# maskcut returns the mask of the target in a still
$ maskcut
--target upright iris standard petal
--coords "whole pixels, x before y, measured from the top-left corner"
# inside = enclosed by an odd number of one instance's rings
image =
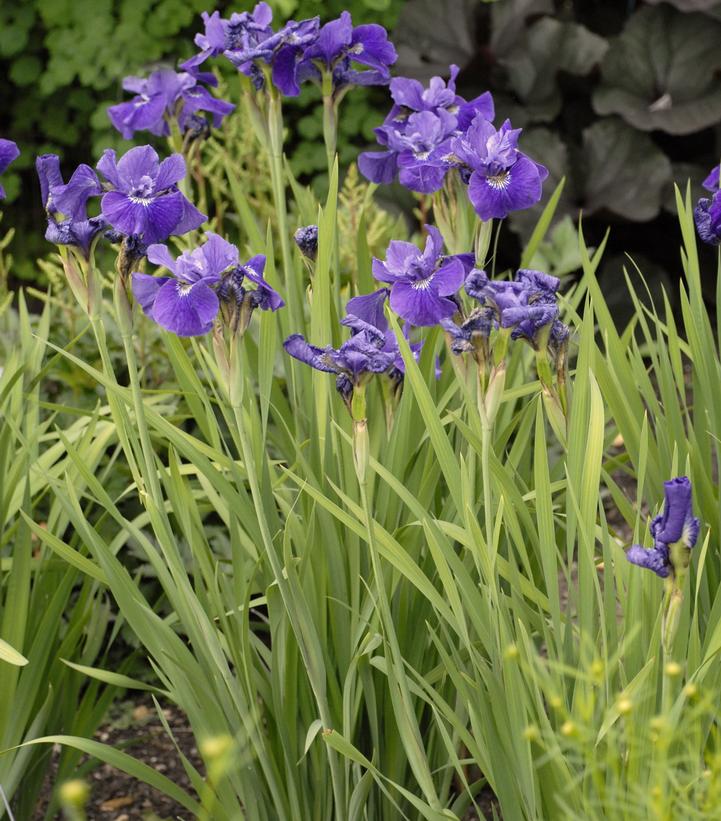
[[[716,193],[721,186],[721,181],[720,177],[721,173],[721,165],[716,165],[711,171],[702,184],[706,190],[712,193]]]
[[[468,176],[468,196],[481,220],[502,219],[513,211],[527,208],[537,203],[542,196],[542,184],[548,174],[546,169],[523,154],[517,147],[520,129],[513,129],[508,119],[498,130],[481,115],[477,115],[464,134],[458,136],[451,141],[452,152]]]
[[[161,242],[170,236],[183,234],[200,226],[207,219],[187,199],[176,185],[185,175],[185,163],[181,155],[172,155],[161,163],[155,150],[149,146],[139,146],[130,150],[117,162],[114,150],[106,150],[97,166],[113,188],[102,196],[101,205],[103,215],[114,229],[122,234],[140,236],[146,244]]]
[[[456,256],[447,257],[442,254],[443,240],[439,230],[430,225],[424,252],[411,243],[392,240],[386,252],[385,262],[375,258],[372,264],[374,277],[380,281],[390,284],[390,306],[397,314],[413,325],[425,326],[432,325],[452,316],[458,309],[457,303],[450,299],[462,286],[466,273],[464,261]]]
[[[695,546],[698,537],[700,522],[693,514],[692,505],[692,487],[688,477],[683,476],[664,482],[665,501],[663,513],[653,519],[649,528],[655,545],[649,549],[636,544],[627,550],[626,557],[631,563],[651,570],[662,578],[682,572],[687,568],[691,549]]]
[[[9,166],[20,154],[17,144],[11,140],[0,138],[0,174],[4,173]],[[6,194],[4,189],[0,183],[0,199],[5,198]]]

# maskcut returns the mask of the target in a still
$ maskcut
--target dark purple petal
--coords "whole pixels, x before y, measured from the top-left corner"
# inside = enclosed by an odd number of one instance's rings
[[[390,306],[398,315],[412,324],[419,326],[429,326],[437,324],[442,319],[451,317],[457,310],[457,305],[451,300],[440,296],[429,287],[425,288],[414,287],[415,283],[405,282],[396,282],[391,289]]]
[[[442,188],[448,168],[446,164],[429,164],[415,160],[410,164],[403,163],[399,171],[399,182],[407,188],[418,193],[427,194],[434,193]]]
[[[82,220],[87,219],[86,205],[88,199],[92,196],[96,196],[102,194],[102,188],[96,173],[91,167],[82,163],[74,172],[68,183],[52,186],[49,193],[54,209],[73,220]]]
[[[156,295],[152,310],[152,318],[165,329],[179,336],[196,336],[208,333],[211,329],[219,310],[219,301],[214,291],[202,279],[190,286],[171,279],[161,286]]]
[[[721,165],[716,165],[711,171],[702,184],[704,188],[712,193],[716,193],[718,191],[721,184],[720,179]]]
[[[318,370],[326,372],[337,372],[337,368],[333,364],[329,357],[328,349],[322,349],[311,345],[299,334],[293,334],[287,338],[283,344],[285,350],[289,354],[300,361]]]
[[[121,188],[121,182],[117,167],[116,154],[115,149],[106,149],[103,153],[100,159],[96,165],[97,170],[116,188]]]
[[[169,136],[170,130],[165,115],[168,104],[166,98],[161,94],[156,94],[149,98],[137,96],[132,100],[111,106],[106,111],[112,124],[121,134],[124,139],[131,139],[136,131],[148,131],[157,136]]]
[[[473,269],[467,277],[464,286],[466,293],[471,297],[480,301],[485,301],[485,295],[484,290],[489,282],[487,274],[483,270],[477,269]]]
[[[560,279],[547,273],[531,269],[519,269],[516,274],[515,280],[523,282],[540,291],[547,291],[555,294],[560,286]]]
[[[50,202],[50,188],[64,184],[60,169],[60,161],[58,155],[54,154],[44,154],[37,157],[35,163],[40,184],[43,207],[52,213],[56,210]]]
[[[239,257],[239,253],[237,247],[213,232],[206,232],[206,241],[202,247],[202,252],[206,262],[207,268],[207,272],[212,275],[220,275],[230,267],[238,265]]]
[[[423,86],[418,80],[400,77],[391,80],[390,87],[390,92],[394,102],[398,105],[418,112],[424,108],[423,91]]]
[[[176,273],[176,261],[172,256],[167,246],[162,244],[152,244],[147,248],[146,255],[149,261],[157,265],[168,268],[171,272]]]
[[[701,239],[708,244],[717,245],[721,242],[721,191],[718,191],[711,199],[707,198],[701,198],[696,206],[694,210],[694,218],[697,230]]]
[[[174,235],[181,235],[198,228],[207,220],[207,216],[203,214],[180,192],[176,192],[167,196],[175,196],[175,194],[180,194],[181,210],[180,218],[170,233]]]
[[[158,193],[170,188],[184,178],[186,174],[186,166],[184,158],[181,154],[176,153],[166,158],[160,163],[155,180],[155,191]]]
[[[348,315],[354,316],[384,332],[388,329],[388,322],[385,316],[384,310],[384,306],[390,292],[388,288],[381,288],[370,294],[358,296],[349,300],[346,306],[346,311]]]
[[[668,554],[668,549],[661,547],[647,549],[638,545],[634,545],[626,551],[626,557],[631,563],[643,568],[651,570],[662,578],[668,577],[671,569]]]
[[[305,50],[305,57],[312,60],[317,59],[325,63],[328,69],[332,64],[350,45],[353,32],[351,14],[343,10],[340,17],[327,23],[320,28],[317,38],[314,43]]]
[[[461,261],[454,257],[449,257],[438,269],[433,275],[432,280],[432,287],[438,295],[445,297],[455,294],[463,284],[465,279],[465,272],[464,267]]]
[[[298,73],[299,58],[302,52],[297,46],[288,45],[279,49],[273,60],[272,67],[272,83],[284,96],[293,97],[300,95],[300,89]]]
[[[356,62],[377,69],[382,75],[387,73],[388,67],[397,61],[397,53],[395,48],[388,38],[387,30],[382,26],[377,24],[364,24],[353,29],[349,56]]]
[[[522,155],[511,168],[494,177],[489,177],[478,171],[474,171],[470,178],[468,190],[469,197],[479,217],[484,221],[495,218],[502,219],[513,211],[530,207],[540,200],[542,192],[542,181],[535,163]]]
[[[681,540],[687,520],[692,519],[691,494],[691,483],[687,477],[678,477],[664,483],[665,495],[664,509],[661,521],[657,528],[655,537],[666,544],[670,544]]]
[[[124,234],[142,234],[146,243],[160,242],[174,233],[183,215],[185,197],[178,191],[144,202],[133,202],[130,197],[120,192],[108,192],[102,197],[101,206],[103,215],[114,228]]]
[[[397,152],[362,152],[358,159],[358,168],[365,178],[372,182],[379,184],[389,184],[393,181],[398,170],[397,156]]]
[[[168,277],[157,277],[137,272],[132,274],[132,289],[135,299],[138,303],[145,314],[153,319],[152,310],[159,289],[168,282],[174,281]]]
[[[20,155],[20,151],[16,143],[11,140],[0,138],[0,174],[2,174],[15,159]]]
[[[126,152],[117,163],[117,176],[120,182],[116,187],[127,194],[137,187],[145,187],[146,183],[144,177],[154,181],[158,175],[159,161],[157,153],[150,145],[135,147]]]

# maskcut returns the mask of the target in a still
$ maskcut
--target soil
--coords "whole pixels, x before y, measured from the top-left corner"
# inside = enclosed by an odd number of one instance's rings
[[[149,765],[192,794],[192,789],[173,743],[167,734],[150,699],[122,702],[112,709],[108,722],[94,735],[96,739],[125,751]],[[156,821],[168,819],[192,821],[192,814],[174,801],[151,787],[106,764],[100,764],[86,779],[91,791],[86,811],[88,821]],[[196,768],[203,771],[194,738],[185,718],[176,707],[165,705],[163,713],[181,750]],[[52,767],[33,820],[44,820],[51,791],[55,785]],[[61,821],[63,814],[57,813],[52,818]]]

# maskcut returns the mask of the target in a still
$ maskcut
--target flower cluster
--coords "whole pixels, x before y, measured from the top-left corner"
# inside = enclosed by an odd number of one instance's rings
[[[171,123],[175,122],[180,132],[200,133],[208,127],[207,119],[199,116],[198,112],[206,112],[212,115],[213,126],[218,127],[224,117],[235,109],[233,104],[213,96],[205,85],[217,86],[217,81],[212,73],[192,71],[178,72],[171,69],[161,69],[151,73],[147,78],[131,76],[123,79],[123,88],[136,95],[131,100],[112,106],[108,110],[108,115],[113,125],[125,139],[131,139],[136,131],[148,131],[157,136],[169,136],[171,132]]]
[[[663,579],[684,572],[689,564],[690,550],[695,546],[699,531],[699,521],[692,513],[692,492],[690,480],[686,477],[678,477],[664,483],[665,499],[663,514],[657,516],[651,521],[649,529],[655,545],[649,549],[634,544],[626,553],[626,557],[631,563],[651,570]]]
[[[274,311],[284,305],[280,295],[263,279],[266,256],[259,255],[240,265],[238,248],[216,234],[207,231],[205,244],[191,251],[185,251],[175,260],[165,244],[151,244],[147,250],[147,258],[153,263],[169,270],[173,276],[154,276],[136,272],[132,276],[133,294],[146,315],[166,330],[184,337],[203,335],[210,332],[222,308],[224,318],[234,332],[244,331],[255,308]]]
[[[458,309],[457,303],[451,298],[460,288],[473,265],[473,256],[469,254],[447,256],[443,254],[443,238],[438,228],[427,226],[428,235],[424,251],[408,241],[391,241],[386,253],[385,262],[374,257],[372,267],[374,278],[390,285],[390,307],[401,317],[413,325],[430,326],[452,316]]]
[[[495,112],[492,98],[488,92],[468,102],[456,93],[457,66],[450,66],[450,78],[447,84],[439,77],[433,77],[428,88],[424,89],[418,81],[405,78],[395,78],[389,85],[394,104],[382,126],[375,130],[377,141],[386,150],[361,154],[358,167],[368,179],[376,183],[391,183],[397,175],[401,184],[418,193],[430,194],[441,190],[448,173],[455,168],[467,185],[470,201],[481,219],[505,218],[510,212],[529,207],[540,200],[542,184],[548,173],[545,167],[528,158],[517,147],[521,129],[513,129],[507,120],[497,130],[492,123]]]
[[[700,198],[694,210],[694,217],[698,233],[701,239],[708,244],[715,245],[721,244],[721,183],[720,179],[721,165],[713,169],[703,183],[703,187],[713,195],[709,198]]]
[[[212,14],[203,13],[204,32],[196,35],[195,42],[202,51],[180,66],[187,71],[193,71],[210,57],[223,55],[242,73],[251,78],[256,88],[263,88],[269,80],[284,96],[297,96],[304,81],[322,82],[324,75],[331,77],[333,90],[337,92],[352,85],[372,85],[387,84],[390,79],[389,66],[395,62],[397,56],[384,28],[375,24],[354,27],[349,12],[343,12],[340,17],[321,26],[318,17],[300,21],[290,21],[277,31],[272,28],[272,10],[267,3],[261,2],[250,12],[235,13],[225,20],[217,11]]]
[[[387,289],[381,288],[373,293],[353,298],[346,305],[347,315],[341,320],[341,324],[351,329],[351,337],[336,350],[330,346],[322,348],[310,344],[299,334],[290,335],[284,343],[285,350],[296,359],[318,370],[337,374],[336,388],[350,410],[354,391],[364,386],[374,374],[386,374],[396,389],[402,382],[405,368],[397,340],[384,314],[384,305],[389,293]],[[420,354],[422,342],[410,346],[416,359]]]
[[[75,169],[67,185],[63,182],[58,155],[49,154],[38,157],[36,163],[43,203],[48,216],[47,239],[55,244],[75,246],[87,257],[92,239],[105,227],[113,228],[112,240],[133,237],[133,244],[139,248],[198,228],[206,219],[177,187],[185,175],[185,161],[181,155],[175,153],[161,162],[151,146],[139,146],[130,150],[118,161],[114,150],[106,149],[97,165],[106,182],[102,184],[95,170],[84,164]],[[87,217],[88,200],[101,196],[99,216]]]
[[[10,164],[19,156],[20,152],[15,142],[7,139],[0,138],[0,174],[4,173]],[[4,189],[0,183],[0,199],[4,199],[6,195]]]

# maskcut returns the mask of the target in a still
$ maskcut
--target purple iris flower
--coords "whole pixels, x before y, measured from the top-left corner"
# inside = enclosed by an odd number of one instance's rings
[[[721,185],[720,177],[721,169],[721,165],[716,165],[711,171],[702,184],[705,189],[712,193],[716,193],[719,189]]]
[[[699,236],[705,242],[712,245],[717,245],[721,244],[721,189],[717,189],[712,198],[701,198],[698,202],[694,210],[694,219]]]
[[[225,116],[234,110],[235,106],[229,102],[216,98],[200,83],[200,79],[215,85],[215,79],[212,74],[195,74],[187,72],[176,72],[171,69],[161,69],[150,74],[149,78],[128,77],[123,80],[123,88],[136,94],[132,100],[112,106],[107,111],[113,125],[125,139],[131,139],[135,132],[145,130],[158,136],[170,136],[170,121],[175,117],[181,133],[186,131],[194,115],[201,111],[212,113],[214,126],[218,127]]]
[[[20,152],[15,142],[7,139],[0,139],[0,174],[4,173],[10,164],[19,156]],[[4,199],[7,194],[0,183],[0,199]]]
[[[663,514],[655,517],[649,527],[654,543],[654,548],[646,549],[639,545],[633,545],[626,553],[626,557],[631,563],[651,570],[664,579],[681,568],[674,567],[670,546],[679,543],[688,552],[696,544],[700,525],[699,520],[692,514],[692,492],[690,480],[686,477],[678,477],[664,483],[665,501]]]
[[[446,173],[454,165],[446,158],[450,153],[450,140],[464,131],[477,114],[491,121],[494,116],[494,103],[489,91],[468,102],[456,92],[456,79],[459,69],[452,64],[448,82],[437,76],[432,78],[428,88],[424,88],[419,81],[407,78],[394,78],[389,85],[394,104],[382,125],[375,130],[378,143],[387,149],[381,152],[363,152],[358,159],[359,170],[372,182],[389,184],[398,174],[401,183],[412,190],[422,193],[432,193],[440,188]]]
[[[275,33],[270,26],[263,26],[247,21],[239,26],[238,37],[235,45],[224,52],[225,56],[243,73],[252,78],[256,84],[262,84],[262,64],[270,65],[273,84],[286,96],[297,96],[300,92],[296,71],[305,48],[317,38],[319,29],[319,17],[301,21],[290,21]]]
[[[221,18],[220,12],[216,11],[209,15],[206,11],[202,13],[205,31],[195,35],[195,44],[201,49],[200,53],[181,64],[181,68],[188,70],[194,69],[210,57],[218,56],[228,50],[232,51],[249,46],[252,41],[256,41],[261,37],[271,35],[272,10],[267,3],[263,2],[257,4],[252,12],[233,13],[229,20]]]
[[[147,245],[165,240],[171,235],[181,235],[197,228],[207,219],[184,195],[177,187],[177,183],[184,178],[186,171],[185,161],[180,154],[174,154],[160,162],[156,152],[151,146],[140,146],[131,149],[117,162],[115,150],[107,149],[96,166],[113,188],[103,195],[101,202],[102,214],[110,225],[119,232],[126,235],[139,235]]]
[[[262,277],[266,258],[260,254],[243,265],[239,265],[239,253],[236,247],[216,234],[207,231],[205,244],[191,251],[185,251],[177,259],[173,258],[167,246],[160,244],[149,245],[146,255],[150,261],[168,269],[173,276],[161,278],[136,272],[132,276],[133,293],[144,313],[166,330],[184,337],[203,335],[211,330],[223,303],[230,303],[233,316],[239,316],[244,300],[251,310],[257,307],[275,311],[285,303]],[[244,278],[254,283],[257,288],[250,290],[243,287]]]
[[[568,329],[558,319],[557,292],[560,283],[559,279],[545,273],[529,269],[519,269],[513,281],[491,281],[483,270],[473,270],[466,279],[465,289],[469,296],[479,301],[481,305],[492,309],[494,321],[502,328],[512,329],[511,335],[513,339],[523,338],[536,347],[540,330],[550,326],[549,335],[553,344],[559,344],[568,337]]]
[[[376,23],[353,27],[351,14],[345,10],[339,17],[322,26],[313,42],[305,48],[299,60],[294,64],[290,61],[286,62],[289,75],[287,82],[289,86],[295,78],[296,86],[307,78],[321,82],[321,70],[332,73],[334,91],[352,85],[384,85],[390,81],[390,66],[397,60],[397,53],[384,28]],[[366,70],[354,69],[354,64],[365,66]]]
[[[510,212],[532,206],[540,200],[542,192],[542,183],[548,175],[547,169],[534,161],[518,150],[517,144],[522,129],[513,129],[507,119],[498,131],[487,119],[479,115],[473,121],[465,133],[455,138],[452,143],[452,152],[463,170],[468,174],[468,195],[481,220],[504,219]]]
[[[443,256],[443,239],[437,228],[429,225],[426,245],[423,251],[410,242],[391,241],[386,253],[385,261],[374,258],[372,264],[373,275],[378,281],[390,284],[390,306],[398,315],[413,325],[426,326],[437,324],[442,319],[451,317],[458,309],[457,302],[448,298],[455,294],[464,282],[467,262],[465,255]]]
[[[103,215],[89,218],[87,214],[87,204],[89,199],[102,194],[102,189],[95,171],[85,164],[80,165],[73,173],[68,183],[64,183],[60,169],[59,157],[54,154],[45,154],[36,158],[36,167],[40,183],[43,204],[48,215],[48,221],[45,238],[56,245],[67,245],[79,248],[85,257],[88,257],[91,243],[95,236],[108,225]]]
[[[341,320],[341,324],[349,327],[354,334],[375,329],[384,334],[385,340],[382,350],[394,356],[393,367],[389,373],[390,377],[398,380],[402,379],[405,372],[405,364],[395,335],[390,327],[384,311],[384,305],[390,294],[390,288],[381,288],[370,294],[358,296],[349,300],[346,306],[347,315]],[[423,346],[423,341],[410,344],[411,350],[417,362]],[[406,323],[402,329],[407,340],[409,327]]]

